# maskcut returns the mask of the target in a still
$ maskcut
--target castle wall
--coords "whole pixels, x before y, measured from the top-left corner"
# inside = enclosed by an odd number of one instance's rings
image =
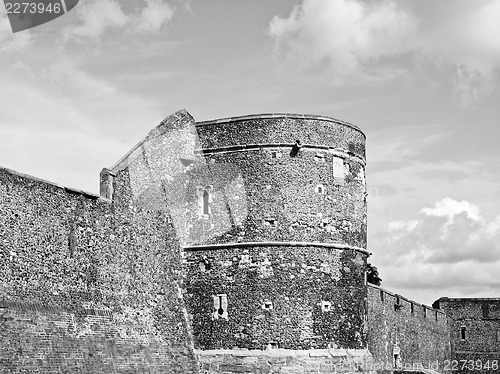
[[[436,301],[436,305],[441,310],[449,315],[452,321],[450,325],[452,354],[453,361],[450,365],[451,369],[463,373],[473,370],[483,372],[497,372],[500,368],[500,299],[449,298],[442,298]]]
[[[165,248],[168,218],[162,212],[135,210],[118,197],[114,202],[73,190],[67,189],[4,169],[0,170],[0,372],[81,373],[126,373],[195,372],[196,366],[179,291],[178,282],[181,277],[180,247],[176,251]]]
[[[366,291],[364,272],[366,265],[366,253],[334,248],[286,245],[280,246],[270,244],[260,246],[256,245],[187,250],[186,256],[188,276],[186,300],[191,315],[196,349],[216,349],[237,347],[252,349],[264,349],[273,344],[278,348],[297,349],[326,348],[329,344],[344,348],[362,348],[364,344],[365,303]],[[223,307],[225,314],[217,314],[217,295],[225,294],[228,303]]]
[[[404,367],[416,368],[420,365],[427,369],[442,371],[451,358],[449,326],[447,316],[442,312],[407,299],[399,295],[394,294],[374,285],[368,284],[368,347],[376,363],[382,362],[390,367],[394,364],[394,354],[399,352],[400,364]]]

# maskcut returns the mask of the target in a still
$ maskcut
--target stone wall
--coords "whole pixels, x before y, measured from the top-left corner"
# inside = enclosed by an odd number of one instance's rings
[[[113,202],[80,191],[68,189],[5,169],[0,169],[0,372],[28,372],[35,367],[39,373],[91,373],[194,372],[196,368],[182,300],[179,296],[181,273],[180,247],[166,247],[168,217],[160,211],[140,211],[124,203],[123,199],[117,198]]]
[[[366,288],[365,283],[366,253],[329,247],[291,245],[259,245],[253,244],[248,246],[240,245],[210,248],[188,248],[186,254],[188,270],[186,302],[191,316],[196,348],[209,349],[238,347],[252,349],[264,349],[272,343],[280,348],[293,349],[327,348],[328,344],[344,348],[362,348],[365,343],[364,328],[366,312]],[[225,295],[227,302],[219,316],[217,295]]]
[[[256,374],[287,374],[291,373],[298,374],[314,373],[321,374],[342,373],[349,374],[369,373],[374,374],[379,370],[384,368],[376,366],[368,350],[361,350],[320,349],[296,351],[297,350],[273,349],[264,351],[243,349],[241,350],[223,350],[195,351],[198,357],[200,365],[200,373],[205,374],[239,373]]]
[[[213,185],[213,196],[211,204],[210,233],[207,237],[206,222],[198,220],[196,198],[187,213],[192,223],[190,244],[206,244],[227,242],[288,241],[335,243],[353,247],[366,248],[366,187],[365,183],[364,134],[354,126],[329,118],[286,115],[260,115],[197,123],[196,127],[204,163],[195,165],[189,172],[188,196],[195,196],[197,186]],[[295,140],[301,141],[301,148],[294,153]]]
[[[487,372],[498,372],[500,369],[500,299],[464,298],[441,298],[433,304],[438,308],[447,314],[452,320],[450,327],[451,331],[452,361],[451,366],[454,366],[453,370],[463,373],[474,371]]]
[[[394,365],[394,353],[399,354],[399,364],[404,367],[409,367],[413,368],[421,366],[424,368],[442,370],[451,358],[449,326],[448,318],[443,312],[407,299],[400,295],[394,294],[374,285],[368,284],[368,347],[373,356],[375,362],[382,362],[388,365]]]

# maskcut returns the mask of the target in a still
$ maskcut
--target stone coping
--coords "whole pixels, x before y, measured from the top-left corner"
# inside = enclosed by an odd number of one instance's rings
[[[388,290],[370,283],[367,283],[368,286],[374,288],[374,289],[378,289],[383,292],[390,295],[395,297],[396,296],[403,300],[418,306],[424,307],[429,310],[434,311],[444,316],[448,315],[444,312],[427,305],[416,302],[401,295],[388,291]]]
[[[207,154],[228,153],[242,151],[254,151],[263,148],[279,149],[284,148],[289,149],[293,147],[295,143],[260,143],[256,144],[243,144],[212,148],[195,149],[194,154]],[[322,144],[303,144],[300,150],[306,150],[320,152],[325,152],[344,159],[350,157],[355,159],[360,162],[366,167],[366,160],[362,156],[349,151]]]
[[[456,298],[442,297],[437,300],[438,301],[463,301],[482,302],[491,302],[495,301],[500,302],[500,298],[466,298],[468,297],[460,298]]]
[[[265,113],[261,114],[254,114],[218,119],[196,122],[196,127],[201,126],[205,126],[228,123],[245,121],[259,119],[291,119],[314,120],[318,120],[332,122],[349,127],[360,132],[366,139],[366,136],[361,129],[357,126],[345,121],[326,116],[305,114],[283,113]]]
[[[284,349],[280,348],[276,349],[256,350],[242,349],[234,348],[236,349],[225,349],[203,350],[195,349],[194,351],[195,355],[204,356],[212,356],[216,355],[225,356],[242,356],[246,357],[273,356],[293,356],[316,357],[362,357],[371,356],[371,353],[366,349],[320,349],[300,350]]]
[[[216,249],[250,247],[275,246],[308,247],[316,247],[331,248],[343,250],[352,250],[357,251],[369,256],[371,254],[366,250],[359,247],[345,245],[332,243],[306,242],[283,242],[265,241],[260,242],[247,242],[225,243],[215,244],[193,245],[184,245],[183,249],[187,251],[209,250]]]

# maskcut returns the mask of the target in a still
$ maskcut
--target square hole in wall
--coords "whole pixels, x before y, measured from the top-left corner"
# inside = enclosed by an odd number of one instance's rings
[[[268,226],[269,227],[273,228],[277,227],[277,220],[273,218],[267,218],[265,219],[264,220],[264,225]]]
[[[273,309],[273,305],[271,301],[265,300],[262,306],[262,308],[265,310],[271,310]]]
[[[280,151],[276,151],[275,150],[271,151],[271,158],[275,159],[276,158],[280,158],[282,157],[282,153]]]
[[[332,306],[331,302],[327,301],[321,301],[322,312],[330,312],[332,310]]]

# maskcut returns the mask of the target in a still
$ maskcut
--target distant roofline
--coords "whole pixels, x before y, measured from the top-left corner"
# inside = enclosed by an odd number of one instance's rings
[[[500,298],[470,298],[464,297],[458,298],[442,297],[437,300],[438,301],[481,301],[500,301]]]
[[[351,128],[360,132],[366,139],[366,136],[362,130],[357,126],[348,122],[344,121],[331,117],[319,115],[302,114],[286,113],[265,113],[263,114],[253,114],[209,120],[204,121],[196,122],[195,126],[205,126],[224,123],[237,122],[256,119],[266,119],[283,118],[313,120],[320,120],[337,123]]]

